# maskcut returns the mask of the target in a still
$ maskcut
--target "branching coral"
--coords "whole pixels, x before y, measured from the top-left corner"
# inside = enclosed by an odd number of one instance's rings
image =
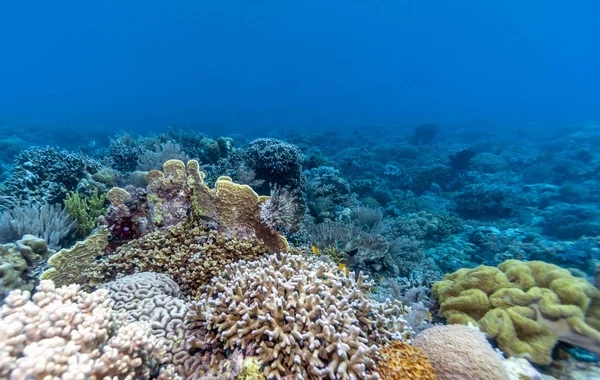
[[[51,204],[61,203],[68,191],[74,191],[81,180],[102,170],[104,166],[99,162],[80,153],[75,153],[51,147],[33,147],[20,153],[15,160],[15,169],[11,177],[0,187],[0,196],[12,196],[18,203],[41,202],[47,202]]]
[[[77,285],[56,289],[52,281],[42,281],[31,299],[28,291],[12,291],[6,299],[6,304],[0,311],[0,378],[81,378],[148,379],[154,370],[158,369],[159,359],[163,354],[165,348],[158,339],[150,334],[149,324],[141,323],[126,323],[114,317],[106,291],[102,290],[89,294],[81,291]]]
[[[77,230],[79,237],[86,238],[93,230],[97,224],[98,217],[104,213],[105,209],[104,205],[106,197],[105,194],[100,194],[96,188],[91,197],[82,197],[76,192],[68,193],[64,202],[65,209],[77,222]]]
[[[137,271],[148,271],[167,274],[180,286],[186,295],[198,296],[202,291],[201,286],[208,284],[211,278],[219,274],[226,265],[240,259],[250,260],[259,258],[267,254],[268,249],[255,238],[242,238],[223,234],[205,227],[197,227],[189,228],[183,223],[150,233],[117,248],[116,251],[103,258],[88,273],[93,283],[100,283],[120,275],[132,274]]]
[[[507,354],[513,356],[529,355],[533,363],[548,364],[552,361],[551,351],[559,340],[600,353],[600,291],[584,279],[574,277],[565,269],[539,261],[527,262],[509,260],[496,267],[481,266],[474,269],[461,269],[446,276],[444,280],[433,285],[433,293],[441,304],[440,315],[446,317],[450,323],[472,324],[479,327],[490,337],[496,339],[500,348]]]
[[[403,314],[405,310],[399,302],[378,303],[368,298],[366,294],[373,285],[361,274],[347,276],[336,268],[303,256],[280,254],[252,262],[239,261],[225,267],[220,276],[214,278],[207,292],[201,295],[198,301],[192,304],[188,316],[192,328],[200,332],[189,340],[189,347],[204,350],[224,350],[238,348],[255,347],[268,378],[280,378],[289,375],[307,379],[340,378],[378,378],[374,373],[374,363],[371,358],[378,346],[409,334]]]
[[[296,146],[277,139],[269,138],[260,138],[251,142],[245,149],[247,163],[256,173],[258,178],[264,180],[267,184],[271,183],[281,186],[286,186],[293,190],[303,188],[305,180],[302,173],[303,156],[301,152]]]

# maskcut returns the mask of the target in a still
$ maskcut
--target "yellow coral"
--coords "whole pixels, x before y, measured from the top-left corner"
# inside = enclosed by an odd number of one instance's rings
[[[48,263],[50,268],[41,274],[40,280],[52,280],[57,287],[73,284],[83,284],[83,273],[92,266],[98,256],[102,255],[102,251],[108,244],[107,232],[101,231],[89,237],[83,241],[77,242],[76,245],[68,249],[63,249],[49,258]]]
[[[377,371],[382,380],[435,380],[436,378],[434,369],[431,363],[422,350],[401,341],[394,341],[383,347],[377,358]]]
[[[259,361],[257,357],[248,357],[243,361],[241,370],[239,374],[236,378],[236,380],[264,380],[265,378],[264,374],[260,370],[260,365]]]
[[[496,339],[500,348],[509,355],[515,356],[529,355],[533,363],[548,364],[552,361],[550,352],[559,340],[600,353],[600,291],[584,279],[572,276],[569,271],[554,265],[539,261],[523,262],[516,260],[508,260],[497,267],[481,266],[474,269],[461,269],[446,276],[444,280],[433,285],[433,293],[440,303],[440,314],[447,319],[449,323],[472,324],[479,327],[490,337]]]

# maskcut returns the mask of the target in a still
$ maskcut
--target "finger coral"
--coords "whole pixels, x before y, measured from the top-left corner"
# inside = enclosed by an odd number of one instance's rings
[[[584,279],[572,276],[570,272],[557,266],[539,261],[523,262],[516,260],[508,260],[496,267],[482,266],[472,269],[461,269],[451,274],[446,275],[444,280],[433,285],[433,293],[440,303],[440,315],[448,319],[448,323],[471,324],[477,326],[491,338],[495,338],[499,346],[506,354],[519,357],[525,355],[534,363],[548,364],[552,361],[551,351],[559,340],[600,353],[600,291]]]
[[[30,292],[17,290],[10,293],[6,299],[6,303],[0,311],[0,378],[25,379],[83,378],[148,379],[154,370],[158,369],[159,359],[165,349],[158,339],[151,335],[149,326],[144,323],[126,323],[115,317],[110,306],[111,300],[107,298],[107,291],[101,290],[91,293],[84,293],[77,284],[56,289],[52,281],[41,281],[35,294],[30,298]]]
[[[220,276],[213,278],[207,292],[200,295],[199,300],[191,304],[188,317],[190,328],[199,332],[187,341],[190,349],[211,350],[215,352],[238,348],[254,347],[260,359],[266,377],[279,379],[288,375],[305,379],[378,379],[372,357],[379,347],[395,338],[400,339],[409,335],[404,318],[405,309],[398,301],[381,303],[371,300],[367,295],[373,284],[362,275],[346,275],[334,267],[309,257],[294,255],[276,254],[253,262],[238,261],[225,267]]]

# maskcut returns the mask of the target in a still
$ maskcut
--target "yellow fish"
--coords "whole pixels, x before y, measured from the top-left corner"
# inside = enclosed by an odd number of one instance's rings
[[[343,272],[347,275],[349,275],[349,271],[350,272],[348,268],[347,268],[345,264],[339,263],[338,266],[339,270]]]
[[[312,251],[315,255],[319,255],[320,253],[320,252],[317,246],[313,245],[312,244],[312,248],[311,246]]]

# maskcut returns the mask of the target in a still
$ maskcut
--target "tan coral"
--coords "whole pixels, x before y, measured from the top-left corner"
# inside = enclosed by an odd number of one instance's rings
[[[501,357],[491,346],[484,335],[477,328],[460,325],[439,325],[423,331],[413,339],[413,345],[424,352],[435,369],[437,379],[442,380],[468,379],[489,380],[509,380]]]
[[[150,271],[169,275],[181,288],[185,295],[198,296],[203,290],[203,285],[207,285],[213,277],[221,273],[225,265],[241,259],[257,259],[268,254],[268,248],[255,238],[250,237],[244,238],[222,234],[204,227],[190,227],[183,223],[150,233],[119,247],[115,252],[105,257],[94,265],[89,273],[90,282],[96,285],[116,277],[134,273],[138,271]]]
[[[225,267],[220,276],[213,279],[207,292],[201,295],[199,301],[191,305],[189,315],[190,327],[199,333],[188,341],[190,348],[224,350],[254,346],[264,367],[265,377],[279,379],[289,375],[306,379],[373,379],[378,377],[374,372],[374,363],[371,356],[377,351],[377,347],[393,339],[407,337],[409,333],[403,316],[404,308],[397,302],[378,303],[368,298],[367,293],[373,285],[361,274],[357,276],[343,274],[336,268],[308,257],[280,254],[252,262],[239,261]]]
[[[104,378],[125,379],[129,378],[148,379],[154,369],[158,369],[158,359],[164,350],[162,343],[150,334],[150,326],[145,323],[125,323],[114,316],[105,290],[88,293],[81,291],[79,286],[73,285],[56,289],[52,281],[45,280],[40,282],[36,293],[30,301],[30,292],[16,291],[11,292],[6,299],[6,303],[0,311],[0,378],[25,379],[53,379],[68,378],[73,379],[84,378],[97,379]]]
[[[52,280],[58,286],[84,283],[84,273],[90,269],[94,263],[97,257],[102,255],[102,251],[108,244],[107,232],[99,231],[82,241],[76,243],[73,247],[62,250],[50,257],[48,261],[49,269],[42,273],[41,280]]]

